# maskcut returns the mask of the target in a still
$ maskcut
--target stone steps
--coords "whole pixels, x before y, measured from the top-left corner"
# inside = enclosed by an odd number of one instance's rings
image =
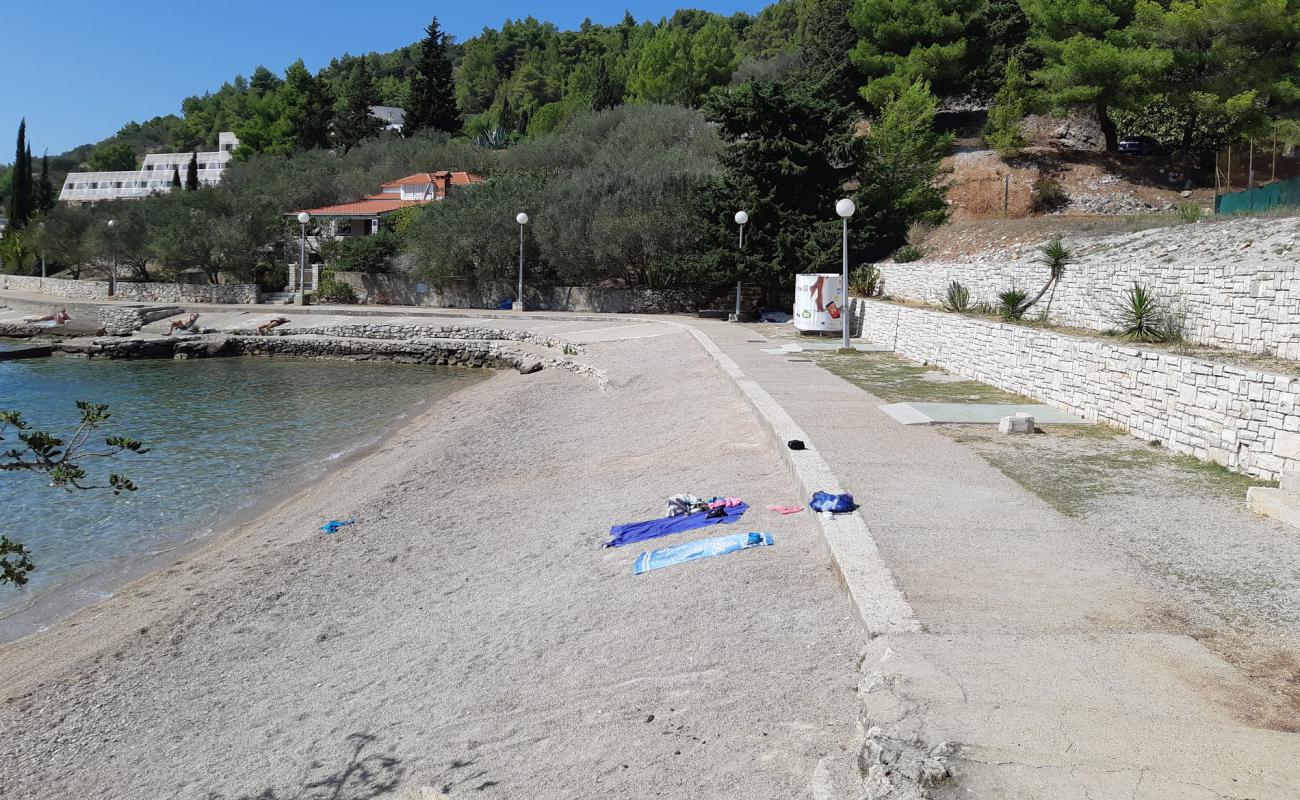
[[[265,292],[260,295],[259,304],[287,305],[293,303],[295,295],[290,292]]]

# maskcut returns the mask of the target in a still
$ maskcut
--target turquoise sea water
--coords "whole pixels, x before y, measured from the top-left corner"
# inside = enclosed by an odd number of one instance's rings
[[[0,531],[28,546],[38,567],[25,590],[0,585],[0,617],[10,617],[9,625],[0,624],[1,639],[31,630],[32,604],[70,610],[104,596],[108,576],[173,546],[221,529],[228,519],[271,496],[279,497],[322,474],[331,462],[376,440],[404,418],[451,392],[487,376],[481,370],[388,364],[237,358],[182,361],[115,361],[49,358],[0,363],[0,409],[17,409],[35,427],[57,434],[71,433],[78,418],[75,400],[109,403],[112,417],[102,430],[147,441],[151,451],[143,456],[127,453],[113,459],[88,459],[81,465],[97,478],[118,471],[136,481],[139,491],[115,497],[108,491],[69,492],[51,488],[36,474],[0,473]],[[7,433],[4,450],[14,444]]]

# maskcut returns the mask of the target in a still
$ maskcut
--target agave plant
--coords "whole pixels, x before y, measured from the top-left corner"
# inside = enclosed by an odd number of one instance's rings
[[[1003,319],[1009,321],[1020,319],[1028,307],[1026,304],[1027,292],[1017,289],[1011,289],[1001,292],[997,296],[999,302],[998,313]]]
[[[1126,293],[1117,313],[1117,335],[1126,341],[1141,342],[1162,342],[1167,340],[1167,316],[1158,298],[1148,287],[1135,283]]]
[[[964,313],[970,310],[972,306],[969,290],[959,282],[954,280],[946,288],[942,306],[946,311],[960,313]]]

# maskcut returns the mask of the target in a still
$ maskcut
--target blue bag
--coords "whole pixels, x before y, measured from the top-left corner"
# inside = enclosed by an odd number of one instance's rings
[[[850,493],[836,494],[819,491],[814,494],[808,506],[815,512],[828,511],[835,513],[849,513],[859,508],[855,501]]]

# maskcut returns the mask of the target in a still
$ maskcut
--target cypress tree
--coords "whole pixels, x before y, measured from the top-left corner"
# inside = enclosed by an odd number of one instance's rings
[[[187,168],[185,187],[186,191],[195,191],[199,189],[197,153],[192,152],[191,158]]]
[[[36,209],[42,213],[50,211],[55,205],[57,198],[50,178],[49,171],[48,153],[44,153],[41,162],[40,180],[35,184],[35,201]]]
[[[431,24],[425,28],[426,36],[421,43],[419,56],[410,85],[409,100],[402,132],[408,136],[425,129],[453,132],[461,128],[456,104],[451,62],[447,56],[448,37],[440,31],[437,18],[433,17]]]
[[[9,209],[9,224],[15,229],[21,229],[32,215],[33,207],[30,150],[26,142],[26,124],[24,118],[20,123],[18,132]]]
[[[172,176],[171,186],[173,190],[180,189],[182,188],[182,183],[179,171],[179,167],[174,165],[173,170],[173,178]]]

